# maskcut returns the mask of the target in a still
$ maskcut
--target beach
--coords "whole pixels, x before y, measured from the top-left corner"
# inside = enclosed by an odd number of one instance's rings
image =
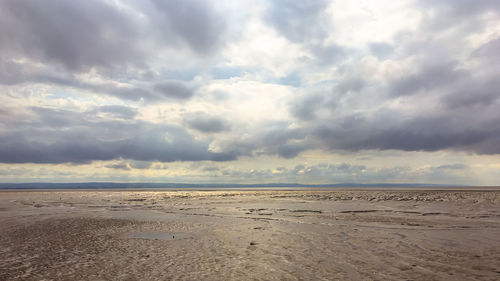
[[[0,191],[0,280],[496,280],[500,279],[500,189],[480,190],[472,188],[455,190],[374,190],[370,189],[358,190],[152,190],[62,190]]]

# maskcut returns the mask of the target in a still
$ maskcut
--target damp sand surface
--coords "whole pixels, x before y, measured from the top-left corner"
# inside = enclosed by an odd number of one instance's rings
[[[174,240],[177,236],[177,239],[179,239],[183,236],[178,235],[180,234],[161,232],[132,232],[134,233],[129,233],[127,237],[131,238],[142,239],[164,240]]]
[[[0,280],[500,280],[500,190],[486,190],[344,190],[172,191],[0,191]]]

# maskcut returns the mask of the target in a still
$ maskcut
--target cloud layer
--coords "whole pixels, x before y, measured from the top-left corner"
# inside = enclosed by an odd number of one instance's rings
[[[243,158],[274,157],[272,161],[299,159],[311,151],[321,151],[327,154],[354,154],[369,151],[397,151],[402,154],[421,151],[449,153],[453,155],[480,155],[495,156],[500,154],[500,99],[498,73],[500,58],[500,4],[496,1],[403,1],[396,4],[382,0],[362,4],[332,1],[316,1],[309,3],[282,1],[129,1],[6,0],[0,3],[0,163],[15,164],[86,164],[101,161],[110,169],[125,171],[153,169],[152,162],[201,161],[218,161],[235,163]],[[432,163],[441,174],[468,164]],[[321,179],[340,167],[330,166],[315,175]],[[359,171],[379,168],[349,163]]]

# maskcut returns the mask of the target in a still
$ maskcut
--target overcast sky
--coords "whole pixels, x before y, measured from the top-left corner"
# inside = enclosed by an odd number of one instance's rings
[[[384,1],[288,1],[106,0],[2,0],[0,7],[0,182],[53,181],[123,181],[252,183],[289,182],[305,183],[374,182],[392,182],[500,185],[500,0]]]

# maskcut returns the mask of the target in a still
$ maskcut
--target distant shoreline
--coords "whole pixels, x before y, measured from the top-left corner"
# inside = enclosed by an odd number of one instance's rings
[[[97,187],[93,188],[81,188],[77,187],[73,188],[64,187],[32,188],[9,187],[11,188],[0,187],[0,192],[24,192],[73,192],[86,191],[105,192],[103,191],[112,192],[184,192],[201,191],[205,192],[216,191],[237,191],[241,192],[264,191],[454,191],[459,192],[492,191],[500,191],[500,186],[432,186],[434,187],[424,186],[419,187],[415,186],[388,186],[366,187],[318,187],[314,186],[304,187],[234,187],[229,186],[225,187],[159,187],[155,188],[151,187],[145,187],[139,188],[135,187],[125,188],[124,187],[102,188]]]

